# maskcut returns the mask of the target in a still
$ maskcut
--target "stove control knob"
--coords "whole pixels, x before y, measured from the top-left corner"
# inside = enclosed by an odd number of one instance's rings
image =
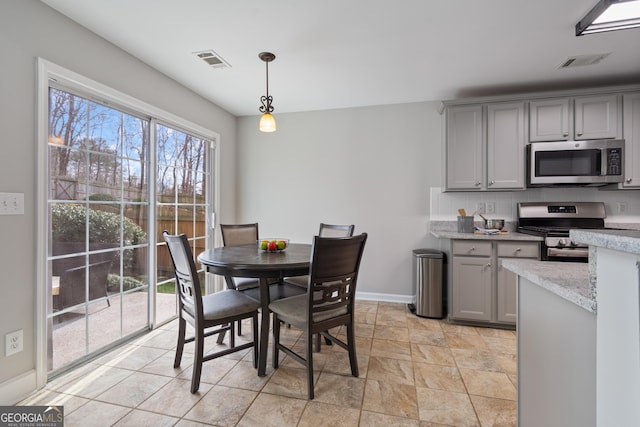
[[[563,247],[567,245],[567,240],[563,238],[562,238],[558,240],[557,245],[561,247]]]
[[[578,246],[578,244],[576,242],[572,241],[571,240],[570,245],[576,247],[574,246]]]

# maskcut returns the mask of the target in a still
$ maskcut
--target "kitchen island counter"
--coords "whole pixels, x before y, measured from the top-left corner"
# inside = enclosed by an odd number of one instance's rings
[[[569,301],[590,312],[596,313],[596,301],[592,298],[592,294],[589,283],[589,271],[588,264],[584,263],[540,261],[523,259],[504,259],[503,264],[504,268],[512,271],[522,277],[564,299]]]

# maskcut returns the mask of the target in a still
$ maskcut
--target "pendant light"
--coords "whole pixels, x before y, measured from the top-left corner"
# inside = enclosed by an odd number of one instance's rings
[[[263,113],[260,119],[259,130],[263,132],[272,132],[276,131],[276,125],[275,120],[272,114],[274,108],[272,105],[273,97],[269,95],[268,63],[275,59],[275,54],[268,52],[261,52],[258,57],[266,63],[266,96],[262,96],[260,99],[262,104],[259,108],[259,112]]]

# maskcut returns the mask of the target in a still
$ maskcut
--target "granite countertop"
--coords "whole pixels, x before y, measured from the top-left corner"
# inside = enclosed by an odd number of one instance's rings
[[[597,307],[595,299],[593,299],[589,278],[589,268],[587,263],[541,261],[526,259],[504,259],[502,263],[503,267],[529,280],[535,284],[565,299],[590,312],[595,313]]]
[[[571,240],[593,246],[605,248],[635,254],[640,254],[640,230],[595,230],[578,229],[574,230],[570,230],[570,236]]]
[[[444,230],[430,230],[431,235],[443,239],[465,239],[488,240],[508,240],[531,241],[542,241],[543,237],[525,234],[511,231],[506,233],[494,234],[466,233],[460,233],[456,231]]]
[[[543,237],[525,234],[514,231],[517,227],[516,223],[507,221],[505,224],[504,232],[499,234],[467,233],[461,233],[457,231],[457,221],[430,221],[430,234],[437,238],[444,239],[464,239],[487,240],[509,240],[532,241],[542,241]],[[474,224],[478,227],[483,225],[481,221]]]

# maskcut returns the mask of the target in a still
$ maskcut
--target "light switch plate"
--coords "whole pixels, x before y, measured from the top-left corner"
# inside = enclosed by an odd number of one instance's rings
[[[24,215],[24,193],[0,193],[0,215]]]

